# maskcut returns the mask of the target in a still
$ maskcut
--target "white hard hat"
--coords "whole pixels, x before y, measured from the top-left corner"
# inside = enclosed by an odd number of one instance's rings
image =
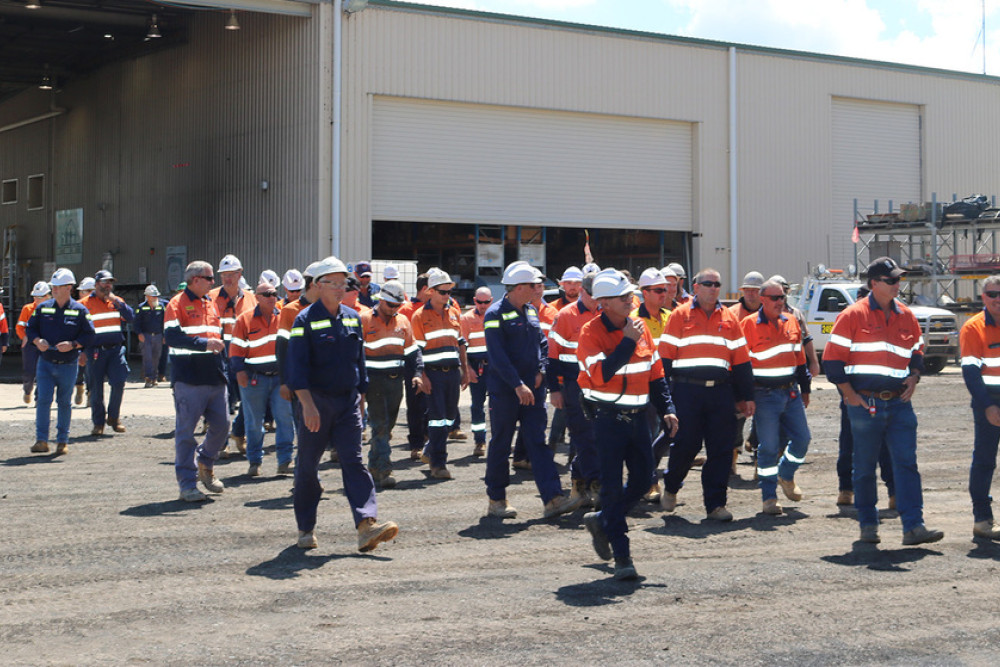
[[[385,281],[397,280],[399,277],[399,269],[394,265],[389,264],[385,267],[383,271],[383,277]]]
[[[678,278],[682,279],[686,277],[686,272],[683,266],[678,263],[671,263],[667,266]]]
[[[96,287],[96,280],[92,277],[88,276],[83,278],[80,282],[78,286],[78,290],[94,290]]]
[[[612,268],[600,271],[594,278],[592,296],[596,299],[612,297],[619,297],[633,292],[633,286],[623,273]]]
[[[590,262],[592,263],[585,264],[581,271],[585,274],[590,273],[597,273],[601,271],[601,269],[596,263]]]
[[[404,303],[406,299],[404,287],[399,281],[392,280],[386,282],[382,285],[381,289],[377,296],[381,300],[394,304],[400,304]]]
[[[567,281],[582,281],[583,277],[583,271],[579,267],[571,266],[565,270],[560,279],[560,282]]]
[[[290,269],[283,275],[282,284],[286,290],[295,291],[303,290],[304,282],[303,274],[296,269]]]
[[[74,274],[69,269],[63,268],[59,268],[53,273],[49,282],[53,287],[57,286],[74,285],[77,283]]]
[[[644,270],[639,279],[638,284],[640,288],[666,284],[666,280],[660,270],[655,268],[649,268]]]
[[[437,267],[432,267],[427,271],[428,281],[428,288],[434,288],[442,285],[455,283],[454,282],[448,273]]]
[[[145,288],[144,293],[145,296],[151,296],[156,297],[160,296],[160,292],[156,286],[151,284]]]
[[[516,261],[508,266],[505,270],[501,279],[501,283],[508,286],[524,284],[537,284],[542,282],[541,272],[526,262],[522,261]]]
[[[267,269],[260,273],[258,282],[266,282],[276,289],[280,284],[280,278],[275,271]]]
[[[322,261],[316,261],[311,263],[304,269],[302,273],[303,277],[307,277],[316,278],[314,271],[322,265]]]
[[[744,277],[741,285],[741,289],[748,288],[754,288],[758,289],[764,284],[764,277],[760,272],[754,271],[749,271]]]
[[[789,284],[785,278],[779,274],[776,274],[767,279],[770,281],[776,282],[780,284],[784,287],[787,287]]]
[[[33,287],[31,294],[32,297],[40,297],[48,295],[51,291],[50,287],[48,283],[44,281],[37,281]]]
[[[307,267],[307,271],[311,270],[313,279],[317,279],[328,274],[337,273],[349,274],[346,265],[339,259],[331,255]]]
[[[238,284],[239,289],[243,290],[247,290],[250,289],[249,283],[247,282],[243,276],[240,276],[240,278]]]
[[[674,272],[669,266],[666,266],[660,269],[661,275],[666,279],[674,278],[672,279],[678,279],[678,276]]]
[[[222,258],[219,265],[218,271],[222,272],[242,270],[242,266],[240,260],[235,255],[229,254]]]

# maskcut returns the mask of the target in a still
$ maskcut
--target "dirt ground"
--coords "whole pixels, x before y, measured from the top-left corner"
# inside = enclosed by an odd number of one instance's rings
[[[0,384],[0,642],[7,665],[436,664],[783,664],[995,664],[1000,635],[996,622],[1000,545],[972,541],[967,479],[972,443],[971,413],[959,370],[954,366],[922,383],[915,398],[927,525],[946,531],[942,543],[905,549],[895,512],[883,511],[880,546],[859,544],[853,512],[836,507],[836,391],[818,381],[809,413],[814,440],[797,478],[807,495],[802,502],[784,501],[786,516],[763,516],[749,457],[743,454],[730,494],[731,524],[705,522],[696,468],[679,496],[683,504],[671,516],[650,505],[639,506],[628,521],[639,582],[614,582],[610,566],[596,559],[579,513],[547,521],[529,473],[515,474],[508,500],[521,511],[516,520],[487,519],[483,460],[471,457],[472,442],[450,442],[454,481],[430,481],[425,466],[408,462],[401,428],[395,434],[398,487],[379,493],[380,516],[400,523],[400,537],[370,554],[359,554],[337,467],[323,463],[324,493],[317,530],[320,548],[305,553],[296,548],[289,478],[276,478],[273,451],[265,458],[263,478],[249,479],[244,459],[221,460],[217,471],[227,490],[206,504],[180,503],[173,471],[171,390],[128,385],[123,408],[128,434],[90,438],[88,412],[75,408],[69,456],[31,455],[34,409],[22,405],[19,385]]]

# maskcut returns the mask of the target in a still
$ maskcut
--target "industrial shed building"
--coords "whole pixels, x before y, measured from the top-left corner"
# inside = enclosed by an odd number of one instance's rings
[[[120,281],[166,283],[169,257],[217,259],[228,251],[239,255],[250,273],[302,265],[330,251],[349,259],[411,259],[445,267],[467,284],[495,275],[498,265],[524,256],[557,277],[567,264],[582,264],[585,232],[597,263],[636,270],[670,261],[719,268],[731,290],[750,268],[797,278],[818,262],[841,267],[854,260],[853,201],[917,202],[977,192],[996,193],[1000,164],[1000,79],[986,76],[378,0],[351,3],[349,14],[338,3],[255,0],[249,3],[213,3],[216,9],[238,8],[243,30],[224,34],[220,12],[190,11],[175,18],[184,35],[169,48],[126,56],[68,80],[55,93],[24,87],[0,99],[0,179],[5,183],[0,225],[17,229],[18,300],[56,259],[85,274],[110,261]],[[70,255],[57,223],[75,219],[83,217],[79,257]]]

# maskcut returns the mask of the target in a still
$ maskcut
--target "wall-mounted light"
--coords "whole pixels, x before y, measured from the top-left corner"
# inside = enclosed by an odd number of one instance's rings
[[[52,82],[50,76],[46,73],[42,78],[41,82],[38,86],[40,90],[52,90],[53,88]]]
[[[157,16],[154,12],[151,17],[149,27],[147,32],[146,39],[156,39],[162,36],[159,30]]]
[[[259,185],[261,190],[266,192],[269,188],[269,181],[265,179],[261,180]]]
[[[368,0],[343,0],[342,5],[343,11],[349,14],[359,12],[365,9],[368,4]]]
[[[227,19],[226,23],[224,27],[227,30],[240,30],[241,27],[239,23],[234,9],[230,9],[229,15]]]

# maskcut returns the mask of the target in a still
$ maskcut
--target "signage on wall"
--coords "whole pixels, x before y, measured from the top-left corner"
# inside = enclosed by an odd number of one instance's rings
[[[187,264],[187,251],[186,246],[169,246],[166,248],[167,280],[167,286],[170,291],[176,290],[179,284],[184,281],[184,274]]]
[[[83,208],[56,211],[55,218],[56,235],[55,240],[55,256],[57,265],[62,266],[83,263]]]

